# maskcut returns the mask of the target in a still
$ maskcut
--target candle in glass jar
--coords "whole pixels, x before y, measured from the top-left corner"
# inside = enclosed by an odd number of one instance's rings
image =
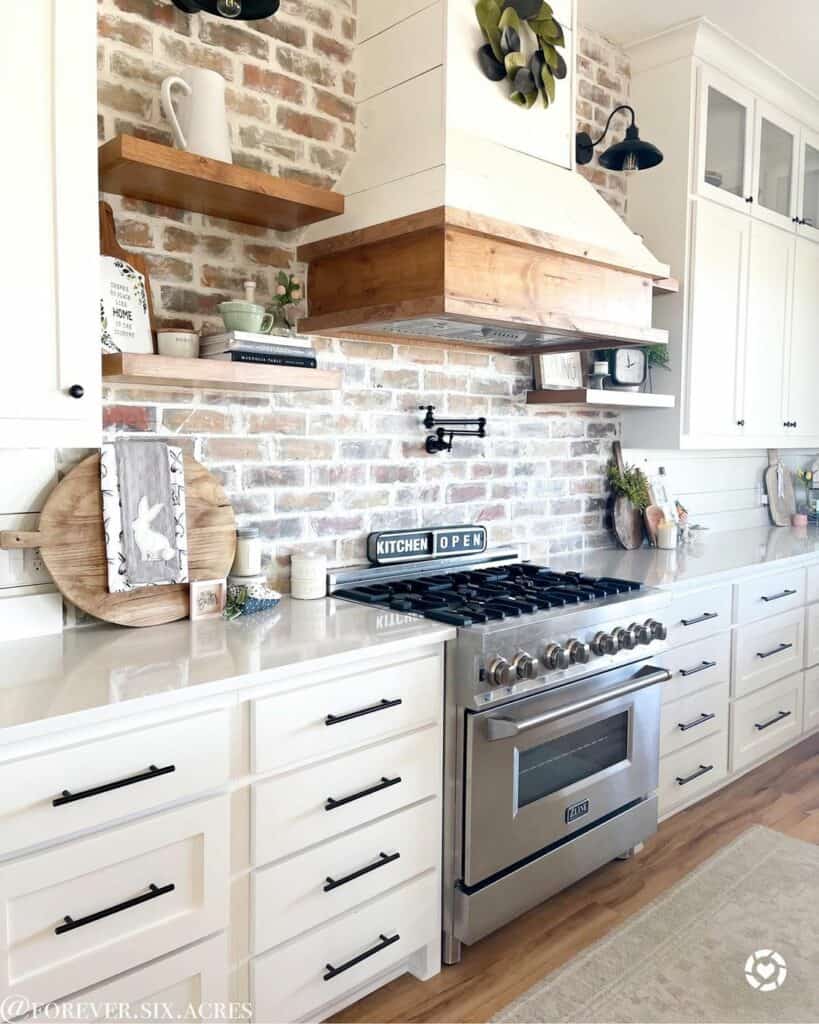
[[[261,550],[260,533],[257,527],[249,527],[237,529],[237,546],[231,575],[244,577],[258,575],[261,570]]]

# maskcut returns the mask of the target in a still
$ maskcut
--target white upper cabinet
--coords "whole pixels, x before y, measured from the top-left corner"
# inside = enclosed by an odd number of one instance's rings
[[[0,91],[4,130],[16,157],[3,161],[4,235],[15,242],[5,249],[0,284],[5,320],[5,391],[0,410],[0,447],[59,446],[94,446],[99,444],[101,428],[98,271],[96,41],[96,3],[56,0],[26,0],[5,23],[0,46]]]
[[[796,202],[800,128],[799,123],[757,99],[755,106],[756,115],[752,198],[751,211],[754,216],[780,227],[793,231],[796,221]]]
[[[801,134],[796,215],[798,219],[797,231],[802,236],[819,241],[819,134],[804,129]]]
[[[754,117],[754,98],[752,93],[738,85],[729,78],[703,65],[699,68],[696,170],[696,189],[701,195],[742,211],[746,210],[751,197]]]

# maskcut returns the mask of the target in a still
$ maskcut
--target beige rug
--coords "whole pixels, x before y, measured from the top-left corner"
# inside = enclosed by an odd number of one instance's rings
[[[493,1019],[499,1022],[551,1024],[581,1022],[660,1024],[751,1022],[786,1024],[819,1021],[819,847],[761,827],[753,827],[616,930],[538,984]],[[749,961],[758,950],[763,955]]]

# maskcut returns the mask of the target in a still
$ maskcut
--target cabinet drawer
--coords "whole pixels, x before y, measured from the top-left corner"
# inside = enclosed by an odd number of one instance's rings
[[[724,731],[704,738],[693,744],[662,758],[660,762],[659,801],[659,814],[667,813],[673,807],[696,798],[698,794],[707,791],[728,774],[728,733]]]
[[[22,992],[37,1003],[55,1000],[133,968],[226,926],[228,882],[226,838],[229,834],[228,797],[219,797],[74,842],[50,851],[0,865],[0,918],[5,924],[0,951],[0,1000],[10,992]]]
[[[0,856],[104,826],[117,820],[223,787],[229,776],[229,735],[227,711],[218,711],[138,730],[0,765]]]
[[[806,621],[805,644],[805,667],[811,667],[819,664],[819,604],[812,604],[807,607],[805,611]]]
[[[735,702],[731,710],[731,771],[740,770],[794,739],[802,732],[803,692],[803,674],[799,672],[760,691]]]
[[[253,951],[261,952],[304,932],[436,866],[440,857],[442,836],[441,809],[439,800],[431,800],[385,819],[377,821],[278,864],[257,870],[254,875],[253,918]]]
[[[443,676],[442,655],[440,651],[352,677],[348,676],[319,685],[255,701],[253,705],[253,767],[257,773],[355,748],[377,740],[384,736],[408,730],[440,720],[443,697]]]
[[[807,582],[806,585],[806,600],[808,603],[813,602],[819,602],[819,564],[807,567],[806,575]]]
[[[716,732],[727,730],[728,722],[729,684],[727,680],[719,685],[703,690],[663,706],[661,715],[660,752],[661,756],[671,753]]]
[[[654,661],[671,672],[673,678],[663,685],[663,704],[676,701],[697,691],[717,684],[730,682],[731,660],[731,632],[725,632],[691,644],[687,644],[669,651]]]
[[[363,985],[370,979],[404,960],[423,946],[436,940],[440,929],[440,890],[437,872],[430,873],[332,922],[323,928],[253,960],[251,964],[251,995],[257,1021],[293,1021],[305,1018],[322,1020],[321,1008]]]
[[[801,608],[768,619],[741,627],[735,631],[733,656],[734,664],[734,696],[742,696],[801,669],[803,665],[804,643],[804,613]]]
[[[819,667],[815,667],[806,671],[804,675],[805,696],[804,701],[803,731],[807,733],[819,727]]]
[[[438,727],[430,728],[314,766],[255,783],[252,788],[253,828],[253,861],[257,866],[281,858],[435,794],[441,786],[441,736]]]
[[[111,1007],[128,1008],[122,1019],[135,1021],[194,1020],[188,1007],[206,1006],[205,1013],[214,1013],[214,1004],[229,1003],[227,968],[227,944],[225,932],[190,947],[124,974],[112,981],[85,991],[79,997],[59,1002],[59,1016],[52,1006],[32,1018],[34,1022],[111,1020]]]
[[[725,585],[694,592],[675,595],[667,614],[662,620],[667,623],[669,645],[674,646],[686,644],[729,628],[731,623],[732,597],[730,583]]]
[[[794,569],[751,578],[736,585],[736,612],[735,621],[740,624],[757,620],[804,605],[805,601],[806,574],[804,569]]]

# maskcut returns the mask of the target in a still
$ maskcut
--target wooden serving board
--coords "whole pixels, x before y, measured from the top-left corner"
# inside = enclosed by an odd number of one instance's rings
[[[796,510],[792,473],[783,465],[782,496],[778,491],[778,478],[777,467],[780,461],[778,450],[768,450],[768,460],[769,464],[764,474],[764,482],[769,501],[769,511],[773,525],[782,527],[790,526],[792,517]]]
[[[147,626],[163,624],[187,617],[190,609],[188,584],[148,587],[124,593],[109,594],[100,482],[100,455],[94,454],[75,467],[57,486],[43,506],[39,532],[6,531],[0,534],[0,548],[39,548],[44,562],[58,588],[67,599],[85,612],[105,621],[127,626]],[[234,512],[218,480],[196,461],[186,455],[184,460],[188,541],[189,576],[192,581],[227,577],[233,562],[236,542]]]

